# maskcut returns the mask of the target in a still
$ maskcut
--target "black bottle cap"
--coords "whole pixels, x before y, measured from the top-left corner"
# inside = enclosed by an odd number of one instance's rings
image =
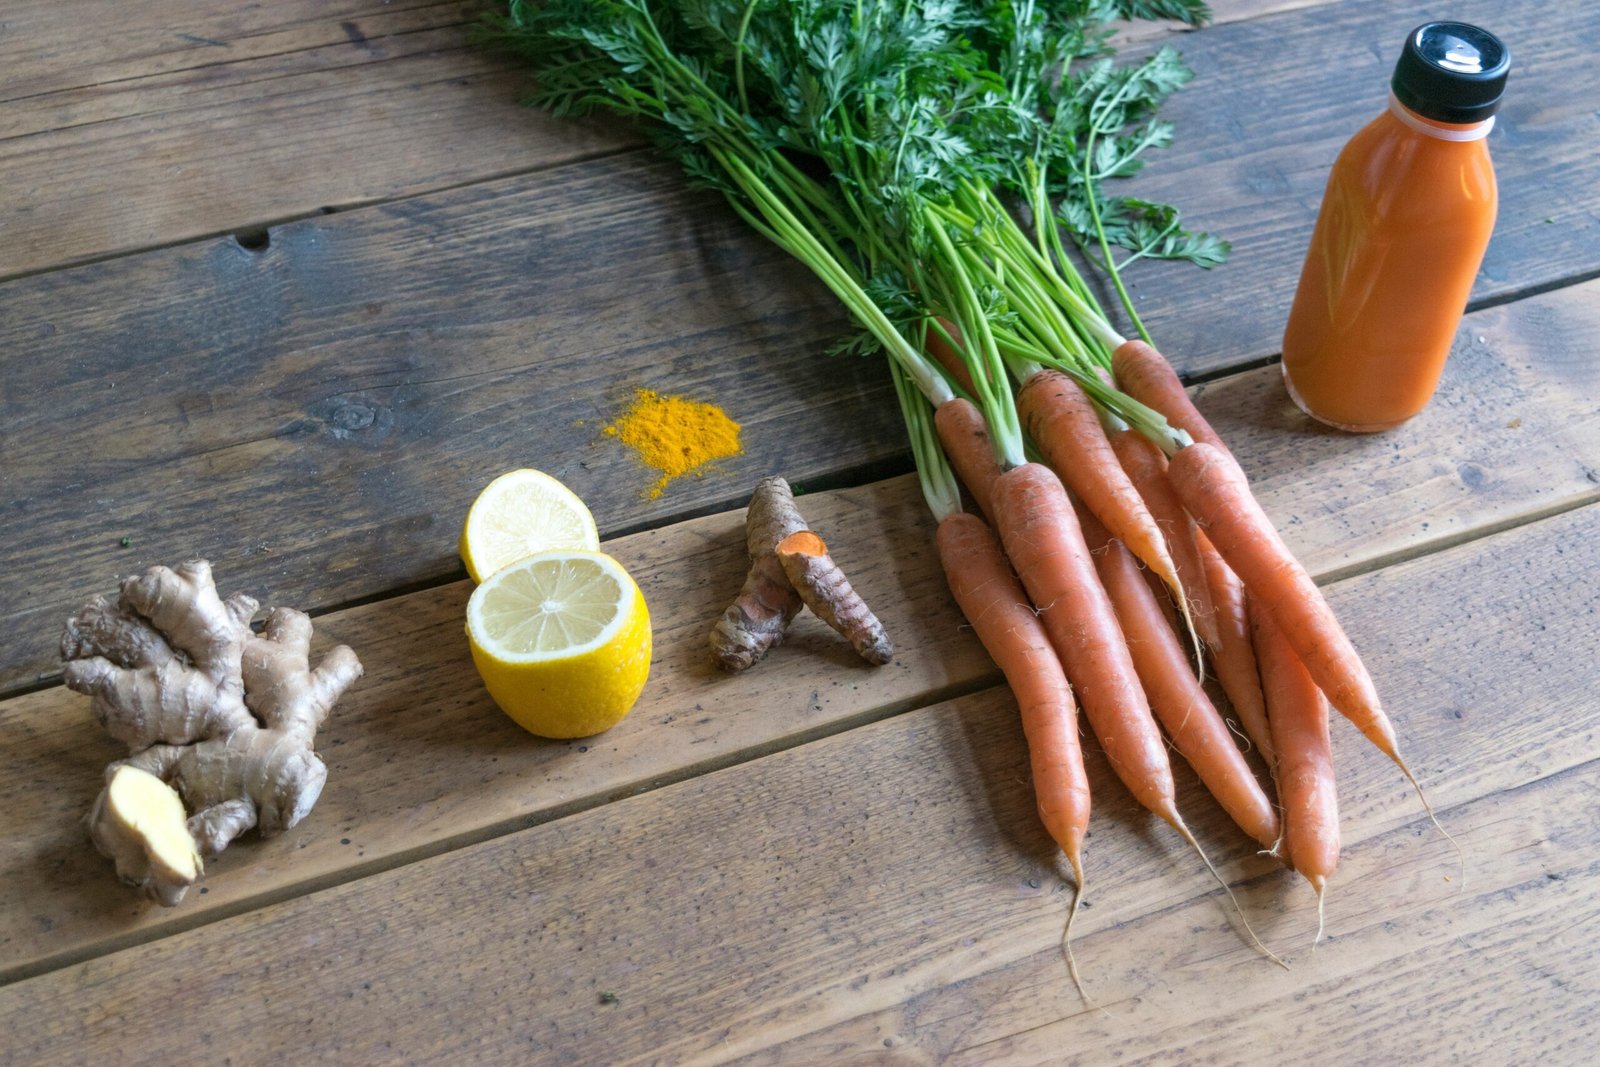
[[[1475,123],[1491,117],[1499,105],[1510,68],[1510,54],[1502,42],[1490,32],[1468,23],[1444,21],[1427,23],[1410,32],[1395,68],[1391,86],[1399,102],[1423,117],[1447,123]]]

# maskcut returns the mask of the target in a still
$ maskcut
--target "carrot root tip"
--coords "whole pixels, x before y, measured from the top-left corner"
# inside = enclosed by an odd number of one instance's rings
[[[1189,845],[1195,850],[1210,873],[1226,894],[1246,932],[1251,943],[1270,960],[1286,970],[1290,967],[1285,961],[1270,950],[1257,936],[1244,913],[1242,907],[1233,891],[1212,863],[1200,844],[1174,810],[1168,820]]]
[[[1061,946],[1071,979],[1080,996],[1086,1005],[1103,1011],[1088,993],[1076,961],[1071,942],[1071,928],[1078,913],[1084,890],[1084,884],[1080,868],[1074,863],[1075,882],[1072,902],[1062,930]]]
[[[1397,752],[1390,754],[1417,794],[1430,821],[1449,843],[1456,853],[1460,872],[1460,883],[1457,889],[1458,893],[1464,892],[1465,887],[1466,859],[1465,852],[1457,841],[1441,824],[1432,806],[1429,802],[1419,782]]]
[[[1325,927],[1325,895],[1326,881],[1321,875],[1316,876],[1306,876],[1316,893],[1318,922],[1316,933],[1313,941],[1312,950],[1314,952],[1318,943],[1323,939]]]

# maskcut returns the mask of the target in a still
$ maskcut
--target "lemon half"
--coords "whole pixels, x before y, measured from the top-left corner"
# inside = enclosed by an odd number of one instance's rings
[[[467,609],[467,632],[474,662],[492,698],[507,715],[531,733],[550,738],[582,738],[607,730],[622,719],[638,699],[648,675],[652,651],[650,618],[642,593],[627,571],[613,558],[601,552],[560,550],[535,553],[494,572],[471,594]]]
[[[558,480],[540,470],[522,469],[502,474],[482,490],[469,509],[458,544],[460,555],[474,581],[480,582],[503,567],[536,552],[557,549],[597,550],[600,544],[595,520],[579,497]]]

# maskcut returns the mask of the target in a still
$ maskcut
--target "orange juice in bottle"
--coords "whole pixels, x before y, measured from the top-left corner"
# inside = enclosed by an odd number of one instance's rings
[[[1333,165],[1284,335],[1282,369],[1290,397],[1311,418],[1347,431],[1377,431],[1397,426],[1422,410],[1435,391],[1493,227],[1497,208],[1497,188],[1486,142],[1509,70],[1509,52],[1492,33],[1460,22],[1432,22],[1416,28],[1408,37],[1394,71],[1387,109],[1349,140]]]

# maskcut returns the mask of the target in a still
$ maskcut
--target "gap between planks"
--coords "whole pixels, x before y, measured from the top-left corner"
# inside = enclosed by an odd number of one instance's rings
[[[1333,568],[1315,578],[1317,586],[1325,586],[1465,545],[1590,506],[1600,501],[1600,483],[1593,492],[1561,501],[1544,508],[1494,521],[1456,534],[1446,534],[1429,541],[1415,544],[1341,568]]]

